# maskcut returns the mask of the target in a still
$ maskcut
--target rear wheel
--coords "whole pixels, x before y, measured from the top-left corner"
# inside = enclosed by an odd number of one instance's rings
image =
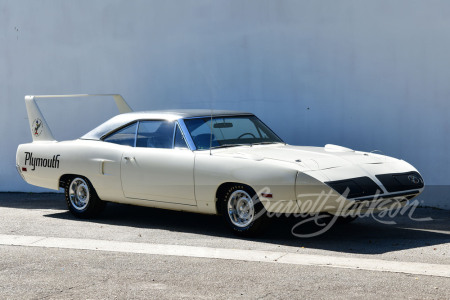
[[[242,185],[234,185],[227,190],[223,195],[222,199],[219,199],[220,202],[219,209],[227,224],[234,233],[241,236],[253,236],[261,233],[266,229],[270,221],[267,216],[267,212],[254,191],[249,187]]]
[[[105,206],[106,202],[102,201],[98,196],[95,190],[91,184],[88,179],[80,176],[81,177],[75,177],[71,179],[66,182],[65,191],[65,196],[67,205],[70,212],[79,218],[90,218],[98,215],[102,211]]]

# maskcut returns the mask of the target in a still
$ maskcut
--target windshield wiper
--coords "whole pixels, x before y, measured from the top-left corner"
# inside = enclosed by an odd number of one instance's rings
[[[221,144],[223,145],[215,146],[211,147],[211,149],[223,148],[230,147],[245,146],[251,146],[248,144]]]

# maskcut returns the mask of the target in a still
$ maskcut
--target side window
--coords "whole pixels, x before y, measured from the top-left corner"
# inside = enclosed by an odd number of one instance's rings
[[[106,142],[114,143],[116,144],[130,146],[134,147],[135,138],[137,122],[132,124],[108,136],[104,139],[102,139]]]
[[[172,148],[173,138],[173,134],[175,123],[173,122],[156,120],[154,121],[140,121],[138,131],[137,138],[136,147],[161,148]]]
[[[175,136],[174,141],[174,148],[188,148],[187,144],[183,136],[179,127],[180,126],[176,126]]]

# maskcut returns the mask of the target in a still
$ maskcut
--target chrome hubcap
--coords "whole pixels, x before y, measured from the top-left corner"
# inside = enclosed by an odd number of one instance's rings
[[[253,221],[254,217],[254,204],[252,198],[248,193],[242,190],[237,190],[231,194],[228,200],[228,212],[230,220],[233,224],[239,227],[245,227],[249,225]]]
[[[89,202],[90,195],[88,186],[85,180],[81,178],[75,178],[71,183],[69,189],[69,197],[71,204],[75,209],[80,210],[84,210],[87,206]]]

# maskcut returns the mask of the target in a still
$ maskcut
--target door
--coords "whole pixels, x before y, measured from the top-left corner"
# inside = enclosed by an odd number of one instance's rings
[[[194,190],[194,180],[193,176],[194,164],[194,153],[188,149],[179,129],[178,125],[174,122],[156,120],[154,121],[140,121],[138,126],[135,147],[130,147],[124,152],[121,163],[121,176],[122,186],[125,197],[137,199],[158,201],[190,205],[196,205]],[[183,143],[184,144],[180,144],[180,138]]]

